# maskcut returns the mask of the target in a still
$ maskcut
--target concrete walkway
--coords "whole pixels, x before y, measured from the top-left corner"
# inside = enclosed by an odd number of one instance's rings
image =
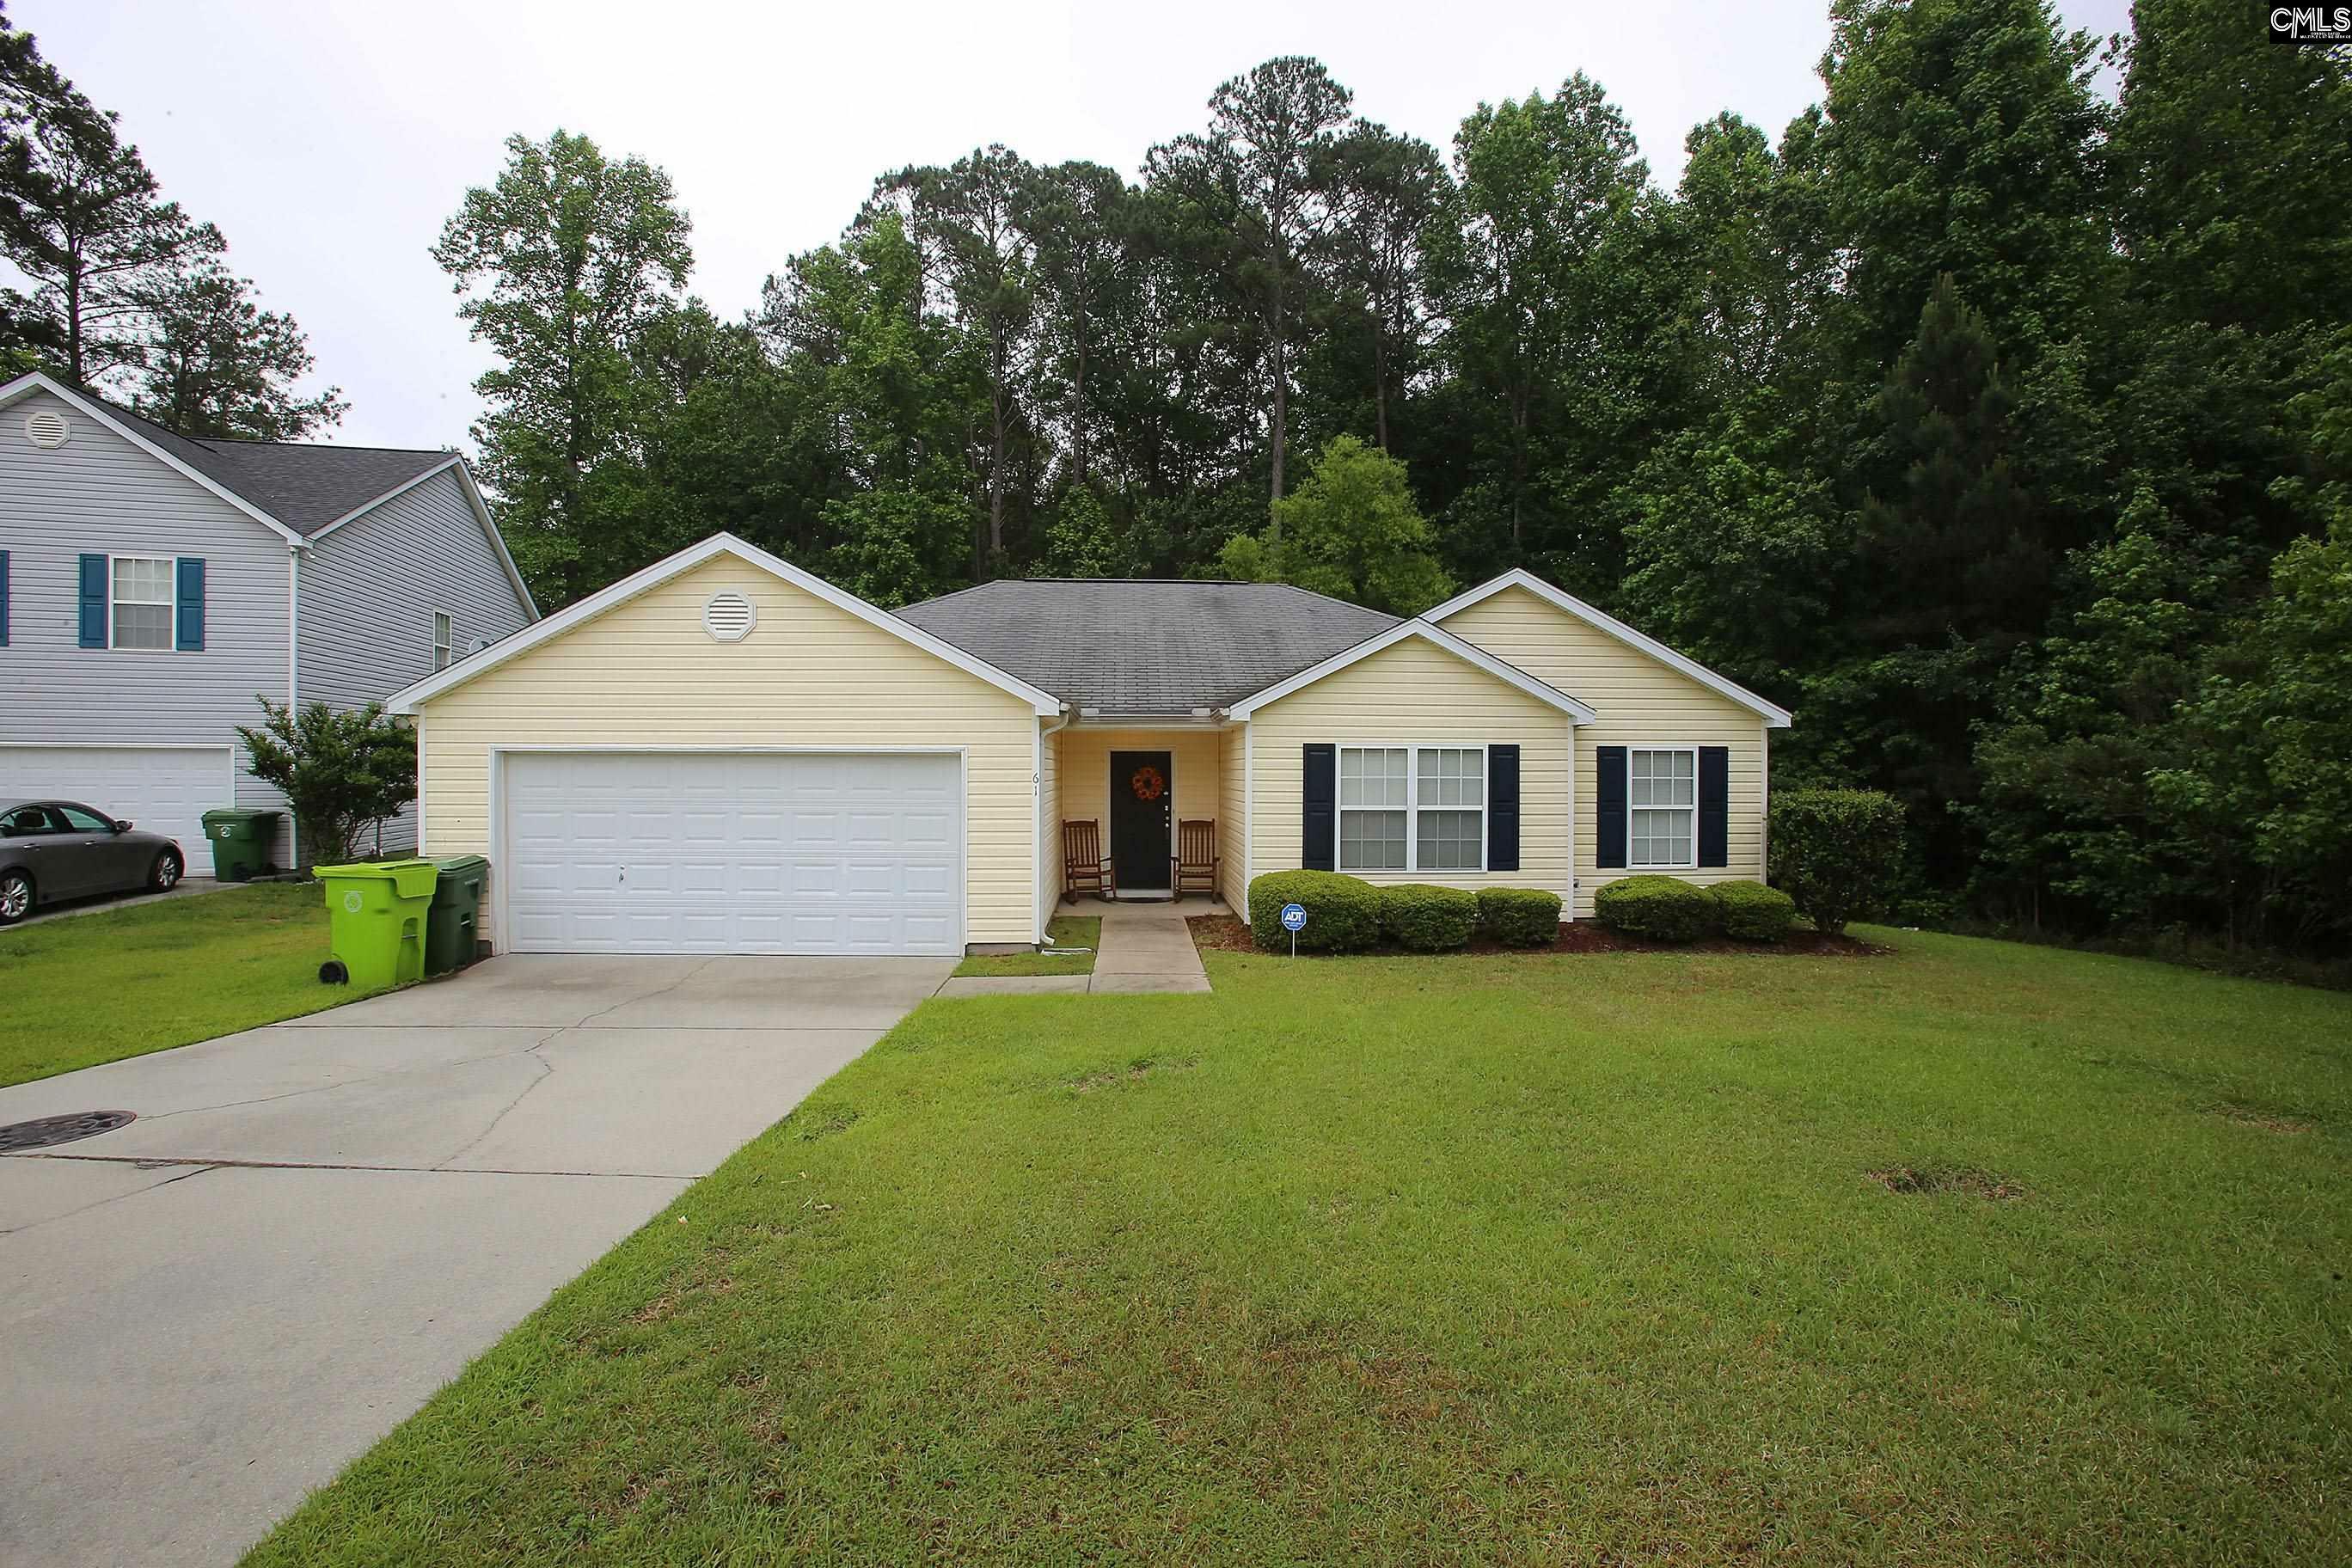
[[[951,960],[504,956],[459,975],[266,1028],[0,1089],[0,1124],[67,1112],[125,1109],[140,1118],[116,1131],[0,1163],[0,1564],[224,1565],[573,1275],[785,1112],[937,988]]]
[[[1006,994],[1206,994],[1212,989],[1185,921],[1191,914],[1224,912],[1223,903],[1202,900],[1109,903],[1092,900],[1061,904],[1056,916],[1099,917],[1103,924],[1091,975],[1011,976],[962,976],[948,979],[937,994],[946,998]]]
[[[1206,993],[1212,989],[1186,922],[1187,914],[1210,912],[1223,906],[1194,900],[1187,903],[1160,902],[1101,904],[1101,937],[1090,989],[1094,994]],[[1095,912],[1092,905],[1082,911],[1066,904],[1067,912]]]

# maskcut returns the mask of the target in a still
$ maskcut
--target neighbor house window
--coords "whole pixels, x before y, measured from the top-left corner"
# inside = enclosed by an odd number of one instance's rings
[[[447,613],[436,612],[433,616],[433,668],[437,671],[446,668],[451,662],[455,639],[453,617]]]
[[[1399,870],[1478,871],[1485,868],[1486,757],[1483,747],[1342,747],[1339,749],[1338,867],[1342,871]]]
[[[1637,868],[1690,868],[1696,867],[1696,750],[1690,747],[1667,750],[1633,750],[1629,757],[1629,866]]]
[[[111,561],[110,647],[121,649],[170,650],[173,645],[173,561],[170,558],[117,556]]]

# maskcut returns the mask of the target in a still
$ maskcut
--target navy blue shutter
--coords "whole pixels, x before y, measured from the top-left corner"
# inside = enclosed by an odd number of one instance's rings
[[[79,556],[79,646],[84,648],[104,648],[108,642],[108,557],[101,553],[84,553]]]
[[[1519,868],[1520,803],[1520,748],[1517,745],[1490,745],[1487,753],[1489,821],[1487,835],[1487,869],[1496,871],[1515,871]]]
[[[1717,868],[1727,867],[1728,783],[1728,747],[1708,746],[1698,749],[1697,768],[1697,865],[1702,868]]]
[[[1335,869],[1336,840],[1336,746],[1328,743],[1304,745],[1303,756],[1301,866],[1306,869],[1330,870]]]
[[[9,552],[0,550],[0,647],[7,647],[9,640]]]
[[[1621,745],[1597,748],[1596,838],[1596,866],[1604,868],[1624,868],[1627,864],[1628,840],[1628,750]]]
[[[182,557],[176,560],[176,622],[175,648],[184,651],[201,651],[205,646],[205,564],[203,558]]]

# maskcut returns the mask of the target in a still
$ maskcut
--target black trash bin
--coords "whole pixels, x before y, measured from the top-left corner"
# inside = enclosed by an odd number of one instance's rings
[[[480,856],[463,856],[436,861],[438,875],[428,915],[424,973],[432,976],[461,968],[475,961],[478,951],[478,919],[488,861]]]

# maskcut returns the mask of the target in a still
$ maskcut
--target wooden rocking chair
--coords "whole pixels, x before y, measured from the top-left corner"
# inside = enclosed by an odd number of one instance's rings
[[[1091,820],[1063,822],[1064,896],[1074,899],[1081,891],[1089,890],[1106,900],[1117,900],[1114,863],[1103,851],[1097,822]]]
[[[1180,900],[1186,891],[1207,892],[1213,897],[1217,890],[1217,865],[1215,823],[1212,820],[1187,820],[1179,823],[1177,852],[1171,858],[1171,889],[1173,898]]]

